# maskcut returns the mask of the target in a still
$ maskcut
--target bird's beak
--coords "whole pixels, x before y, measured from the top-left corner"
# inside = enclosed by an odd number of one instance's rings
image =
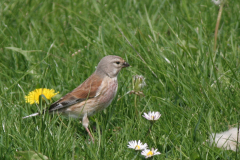
[[[123,63],[123,68],[131,66],[126,62]]]

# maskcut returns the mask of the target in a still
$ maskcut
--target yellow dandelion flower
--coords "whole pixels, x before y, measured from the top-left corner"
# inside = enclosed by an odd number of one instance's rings
[[[38,88],[40,89],[35,89],[35,90],[30,92],[26,97],[25,95],[25,99],[26,103],[34,104],[35,103],[39,104],[39,96],[42,95],[43,95],[49,100],[54,96],[60,92],[56,92],[55,94],[55,90],[51,89],[43,88]]]

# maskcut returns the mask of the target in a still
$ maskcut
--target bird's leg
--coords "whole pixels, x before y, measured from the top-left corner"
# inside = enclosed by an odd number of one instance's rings
[[[88,118],[87,117],[87,113],[86,113],[83,118],[82,121],[83,126],[84,126],[92,140],[93,144],[94,143],[94,139],[90,132],[88,128],[89,122]]]

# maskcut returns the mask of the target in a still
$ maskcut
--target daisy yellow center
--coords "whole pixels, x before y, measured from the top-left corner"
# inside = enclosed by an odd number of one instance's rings
[[[151,151],[150,150],[147,154],[147,156],[153,156],[153,152]]]
[[[154,120],[154,116],[152,116],[153,121]]]
[[[140,149],[140,146],[138,145],[134,148],[138,150]]]

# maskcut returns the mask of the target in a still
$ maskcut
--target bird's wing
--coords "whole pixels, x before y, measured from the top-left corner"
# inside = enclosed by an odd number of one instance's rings
[[[77,103],[79,103],[85,100],[93,98],[99,95],[98,92],[102,82],[102,78],[101,78],[95,74],[93,74],[79,86],[76,88],[71,92],[67,94],[51,105],[48,110],[50,112],[62,109],[73,105]]]

